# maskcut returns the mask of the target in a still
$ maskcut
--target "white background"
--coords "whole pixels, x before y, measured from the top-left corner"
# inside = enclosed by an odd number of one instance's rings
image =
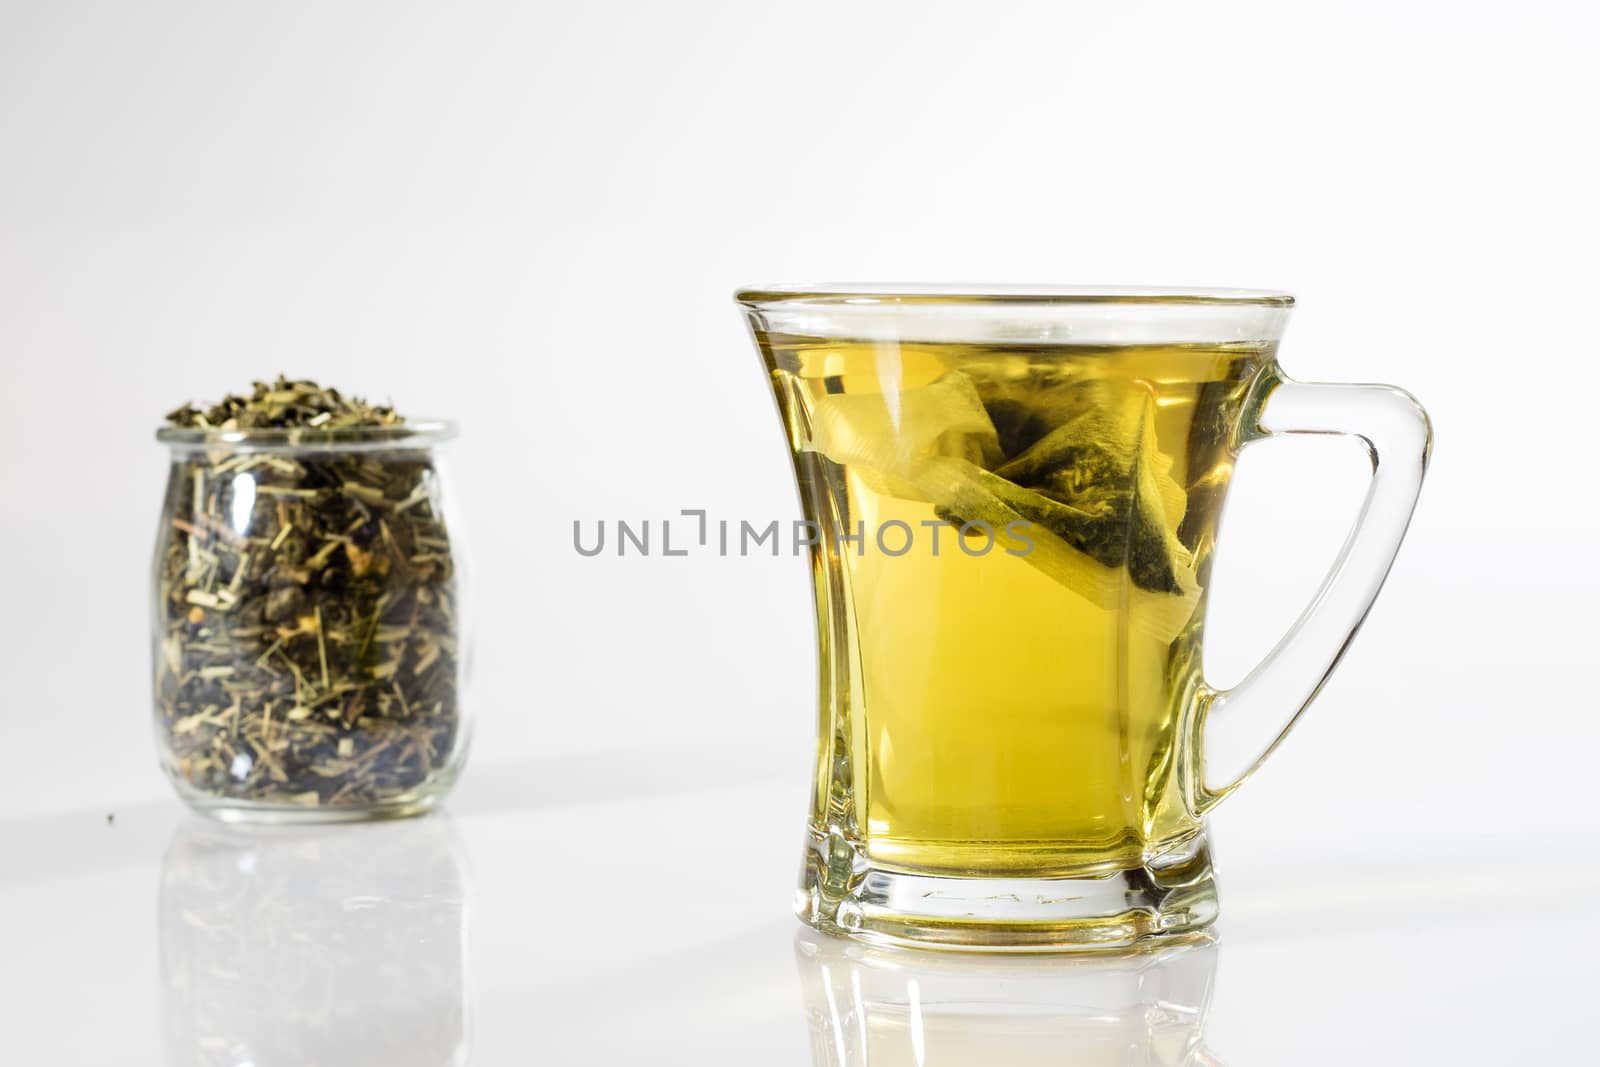
[[[581,559],[571,548],[572,520],[663,518],[687,507],[760,521],[799,513],[769,391],[729,294],[741,283],[820,280],[1009,281],[1263,286],[1300,298],[1281,358],[1300,379],[1396,382],[1418,395],[1435,420],[1435,462],[1408,542],[1368,625],[1300,731],[1215,821],[1222,864],[1269,871],[1279,850],[1341,857],[1318,877],[1359,880],[1363,854],[1404,855],[1418,872],[1411,903],[1461,855],[1491,856],[1513,884],[1559,849],[1591,850],[1600,831],[1591,786],[1600,730],[1593,666],[1600,512],[1593,476],[1597,205],[1595,9],[1586,3],[905,3],[800,4],[9,3],[0,13],[0,830],[37,844],[40,821],[169,803],[149,735],[146,584],[165,467],[151,434],[164,411],[284,370],[462,422],[450,483],[466,514],[476,580],[478,733],[461,802],[483,806],[560,791],[591,800],[640,775],[793,788],[769,833],[786,848],[798,840],[815,698],[806,564],[796,558]],[[1358,507],[1365,480],[1359,449],[1274,442],[1245,459],[1221,538],[1206,668],[1217,685],[1239,679],[1304,605]],[[770,892],[777,912],[787,902],[787,867]],[[44,861],[10,850],[0,869]]]

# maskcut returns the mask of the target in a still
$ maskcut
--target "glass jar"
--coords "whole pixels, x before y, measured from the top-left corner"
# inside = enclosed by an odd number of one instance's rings
[[[154,558],[152,604],[155,723],[161,763],[182,798],[197,809],[226,820],[328,821],[415,814],[432,807],[456,779],[466,755],[470,729],[462,699],[464,666],[460,525],[446,506],[440,452],[456,428],[448,422],[413,422],[384,427],[222,430],[167,427],[155,436],[170,448],[171,464]]]

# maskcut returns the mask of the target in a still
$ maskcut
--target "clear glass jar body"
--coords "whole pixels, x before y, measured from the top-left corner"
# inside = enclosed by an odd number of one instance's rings
[[[182,798],[197,809],[226,820],[334,821],[414,814],[431,808],[457,778],[471,737],[463,694],[466,659],[460,524],[447,504],[441,452],[454,427],[431,422],[375,429],[209,431],[167,429],[157,434],[172,452],[153,565],[152,624],[154,723],[161,764]]]

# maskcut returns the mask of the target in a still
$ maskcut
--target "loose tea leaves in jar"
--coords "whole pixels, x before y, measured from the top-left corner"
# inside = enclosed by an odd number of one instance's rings
[[[421,800],[448,783],[461,747],[456,566],[439,501],[434,457],[427,446],[405,441],[404,420],[393,411],[310,383],[281,378],[202,410],[186,405],[167,416],[172,426],[200,433],[200,445],[175,450],[156,564],[156,703],[167,769],[187,795],[268,807],[382,809]]]

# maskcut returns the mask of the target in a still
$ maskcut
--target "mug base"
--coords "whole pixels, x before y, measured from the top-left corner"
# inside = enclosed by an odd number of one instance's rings
[[[877,866],[839,835],[813,834],[801,887],[796,894],[796,912],[802,921],[823,933],[891,946],[990,952],[1124,952],[1188,939],[1209,927],[1217,918],[1218,906],[1208,842],[1204,829],[1139,867],[1088,877],[971,877],[917,873]],[[830,852],[847,852],[846,864],[830,859]],[[838,874],[848,867],[848,877],[829,879],[830,870]],[[832,888],[843,881],[844,892]]]

